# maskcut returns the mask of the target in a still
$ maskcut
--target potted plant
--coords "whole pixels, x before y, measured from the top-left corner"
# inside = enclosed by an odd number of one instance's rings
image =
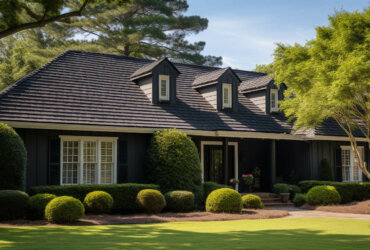
[[[239,179],[235,178],[231,178],[233,179],[230,179],[230,183],[234,189],[235,189],[238,183],[239,183]]]
[[[280,195],[282,202],[287,203],[289,199],[290,195],[289,188],[290,190],[290,186],[288,184],[282,183],[277,183],[279,184],[275,184],[273,188],[275,193],[279,195]]]
[[[252,190],[252,186],[254,178],[252,174],[243,174],[242,177],[244,181],[245,187],[246,185],[246,190],[247,192],[251,192]]]
[[[256,190],[260,190],[261,184],[260,178],[261,174],[261,170],[258,166],[254,168],[252,172],[254,179],[254,189]]]

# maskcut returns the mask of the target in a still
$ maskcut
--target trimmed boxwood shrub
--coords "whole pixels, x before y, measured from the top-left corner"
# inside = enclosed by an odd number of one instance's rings
[[[290,185],[289,184],[281,183],[276,183],[278,184],[274,184],[273,188],[273,192],[277,194],[284,193],[289,193],[290,187]]]
[[[75,198],[68,196],[62,196],[52,199],[47,205],[45,209],[45,217],[48,221],[52,222],[61,223],[67,223],[75,221],[84,216],[85,212],[84,206],[81,201]]]
[[[174,129],[166,129],[164,130],[155,132],[151,140],[147,153],[146,161],[147,177],[150,183],[158,184],[162,192],[166,193],[173,190],[184,190],[191,191],[195,195],[196,199],[201,199],[201,166],[197,148],[194,143],[186,134]]]
[[[22,140],[18,134],[10,127],[4,123],[0,123],[0,189],[17,190],[24,190],[25,186],[25,172],[27,160],[27,154],[26,149]]]
[[[112,196],[108,193],[104,191],[94,191],[87,194],[84,200],[84,204],[86,209],[88,212],[97,213],[106,213],[110,212],[114,202]]]
[[[52,200],[57,197],[54,194],[42,193],[31,196],[28,202],[28,206],[27,217],[30,219],[40,219],[38,220],[44,219],[45,209],[46,205]]]
[[[156,214],[161,212],[166,205],[166,201],[165,198],[160,191],[152,189],[144,189],[139,192],[137,196],[137,202],[140,208],[147,213],[152,214]]]
[[[341,202],[343,203],[347,203],[353,201],[358,201],[370,199],[370,182],[353,182],[349,183],[339,182],[321,181],[311,180],[307,180],[305,181],[301,181],[299,184],[303,192],[308,192],[308,190],[315,186],[323,185],[327,185],[334,186],[339,193],[341,197]]]
[[[32,187],[30,191],[31,194],[42,193],[49,193],[54,194],[58,196],[71,196],[78,199],[83,202],[84,199],[87,194],[93,191],[104,191],[110,194],[114,201],[112,212],[127,213],[132,213],[137,211],[138,209],[136,202],[136,198],[139,191],[145,189],[159,189],[159,185],[148,184],[144,184],[126,183],[124,184],[118,184],[96,185],[79,185],[57,186],[42,186]]]
[[[219,213],[223,212],[232,213],[240,213],[242,210],[243,203],[240,194],[236,191],[232,189],[228,188],[221,188],[211,192],[206,201],[206,211],[209,212],[214,212]]]
[[[289,185],[290,200],[293,200],[296,194],[301,193],[302,193],[302,191],[300,187],[296,185]]]
[[[298,193],[297,193],[294,198],[293,201],[294,205],[297,207],[299,207],[303,205],[307,202],[307,196],[306,194]]]
[[[256,195],[251,194],[247,194],[242,197],[243,207],[245,208],[258,209],[262,209],[264,206],[262,202],[260,197]]]
[[[20,219],[25,217],[27,209],[27,206],[29,198],[28,194],[24,192],[16,190],[0,190],[0,220],[5,220]]]
[[[311,205],[321,205],[336,204],[340,202],[341,198],[335,187],[331,186],[324,185],[322,186],[318,186],[314,187],[308,191],[307,196],[307,202]]]
[[[204,204],[207,198],[212,191],[223,188],[232,188],[231,186],[227,186],[227,185],[220,184],[213,182],[206,182],[202,183],[203,203],[202,201],[203,205]]]
[[[319,179],[323,181],[333,181],[333,172],[329,162],[328,159],[324,158],[323,158],[320,163],[319,168]]]
[[[166,204],[166,209],[172,211],[177,212],[181,212],[192,211],[194,208],[194,195],[192,192],[188,191],[172,191],[165,194]]]

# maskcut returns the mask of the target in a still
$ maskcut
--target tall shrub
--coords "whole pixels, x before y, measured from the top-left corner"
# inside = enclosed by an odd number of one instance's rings
[[[328,159],[324,158],[323,158],[320,163],[319,170],[319,179],[323,181],[333,181],[333,172],[329,162]]]
[[[152,138],[147,154],[146,165],[148,182],[158,184],[162,192],[165,193],[175,190],[185,190],[193,192],[198,200],[201,196],[201,167],[197,149],[194,143],[186,134],[174,129],[164,130],[155,132]]]
[[[0,189],[24,190],[25,186],[25,173],[27,158],[27,154],[26,149],[22,140],[18,134],[10,127],[4,123],[0,123]]]

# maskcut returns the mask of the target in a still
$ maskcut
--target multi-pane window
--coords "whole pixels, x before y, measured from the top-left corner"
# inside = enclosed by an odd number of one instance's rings
[[[159,100],[162,101],[169,101],[170,97],[169,90],[170,92],[170,79],[169,75],[159,75]]]
[[[222,84],[222,100],[223,108],[232,108],[232,84],[231,84],[226,83]]]
[[[271,89],[270,92],[270,111],[273,112],[277,112],[278,110],[278,90],[276,89]]]
[[[116,169],[116,138],[90,137],[61,136],[62,154],[61,158],[62,162],[61,177],[61,184],[65,185],[72,184],[108,184],[115,183]]]
[[[341,147],[342,171],[342,180],[345,181],[361,181],[362,179],[362,174],[361,170],[359,166],[359,160],[357,156],[353,150],[348,146],[343,146]],[[360,154],[361,159],[364,160],[364,152],[363,147],[359,147],[358,149]]]

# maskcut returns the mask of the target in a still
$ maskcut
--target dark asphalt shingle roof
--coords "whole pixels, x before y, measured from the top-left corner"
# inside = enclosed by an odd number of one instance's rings
[[[215,70],[205,73],[201,74],[196,76],[194,81],[192,85],[194,89],[195,88],[206,86],[209,85],[213,83],[217,83],[217,81],[226,71],[231,70],[234,75],[240,80],[238,75],[236,75],[230,67],[226,67],[226,68],[215,69]]]
[[[290,133],[292,126],[279,116],[267,115],[243,95],[239,93],[238,112],[232,113],[220,112],[214,109],[192,85],[197,75],[218,71],[218,68],[213,67],[174,63],[175,67],[181,72],[177,78],[177,100],[175,104],[152,104],[137,84],[130,80],[133,73],[139,69],[144,69],[154,61],[120,56],[74,51],[67,51],[46,65],[18,81],[6,89],[0,92],[0,121],[29,122],[80,125],[155,128],[172,128],[213,131],[217,130],[276,133]],[[260,73],[236,70],[234,71],[242,81],[260,76]]]
[[[267,87],[268,84],[273,81],[273,79],[272,77],[265,74],[263,75],[257,76],[253,78],[245,80],[240,84],[239,89],[242,93],[251,92],[249,91],[259,90]]]
[[[162,58],[162,59],[157,60],[151,63],[147,64],[142,67],[138,69],[132,74],[130,78],[131,80],[136,79],[151,73],[153,69],[163,62],[164,61],[166,60],[171,63],[170,64],[174,66],[175,70],[177,70],[179,74],[180,73],[176,67],[166,58]]]

